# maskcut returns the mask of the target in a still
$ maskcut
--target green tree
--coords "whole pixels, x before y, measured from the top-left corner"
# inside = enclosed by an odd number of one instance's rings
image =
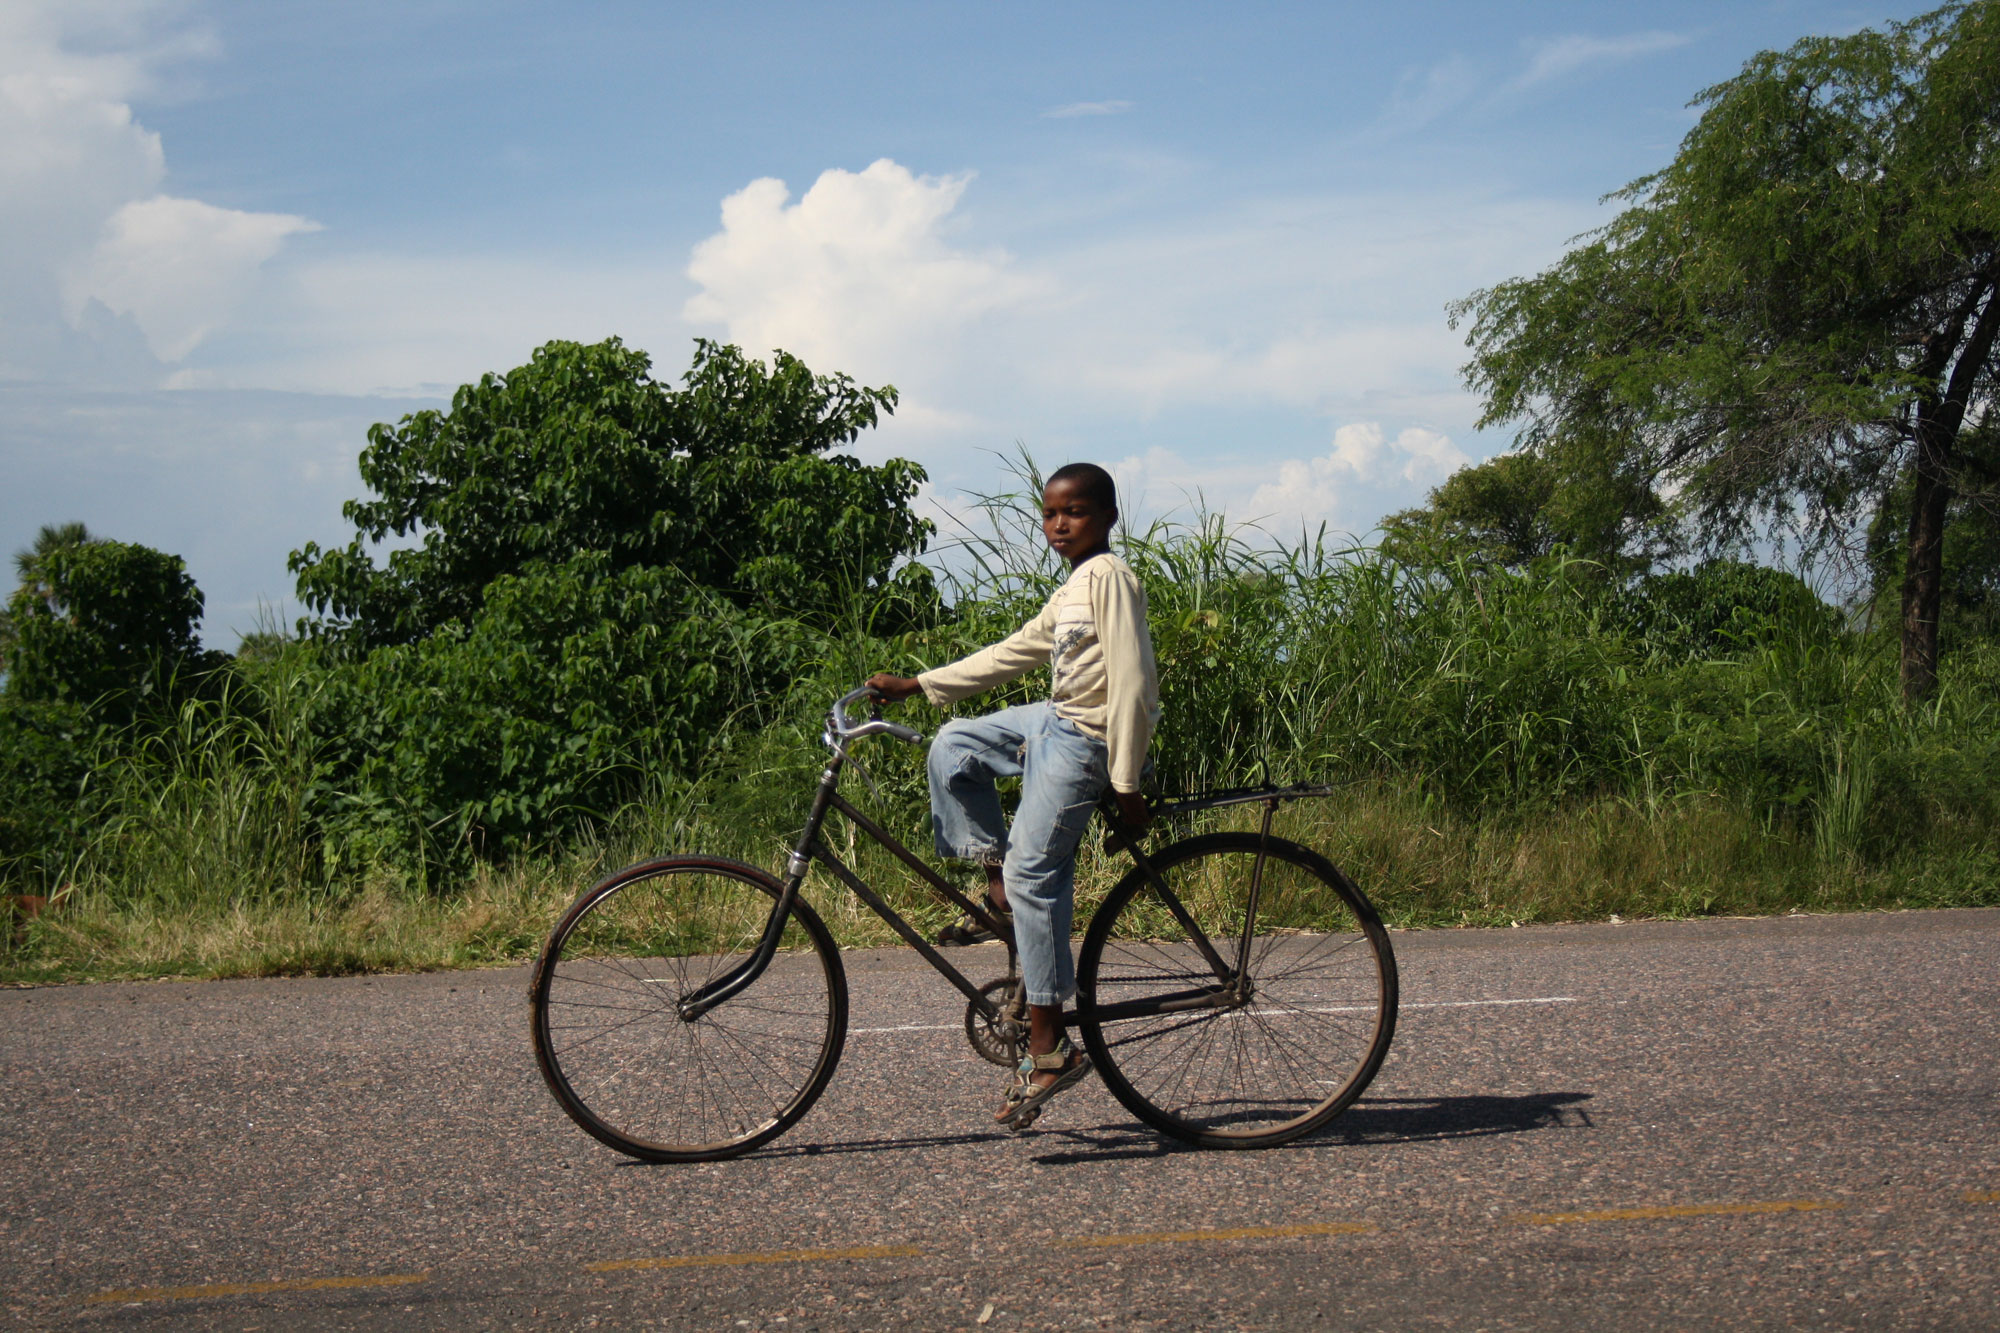
[[[1669,550],[1659,522],[1664,506],[1643,478],[1580,465],[1585,459],[1546,452],[1506,454],[1456,472],[1429,493],[1426,505],[1383,518],[1383,553],[1405,564],[1424,564],[1461,555],[1516,569],[1553,554],[1558,546],[1620,574],[1644,570]]]
[[[607,574],[633,568],[675,568],[690,585],[715,590],[739,606],[767,605],[810,617],[848,609],[851,596],[926,592],[926,574],[897,562],[922,550],[931,528],[908,508],[924,472],[902,459],[871,467],[834,451],[894,409],[895,390],[863,388],[844,375],[817,376],[784,352],[767,364],[701,339],[680,390],[653,381],[647,355],[612,339],[591,346],[555,341],[537,350],[527,365],[459,389],[448,412],[426,411],[371,429],[359,469],[376,498],[352,501],[343,510],[359,531],[346,549],[323,551],[311,543],[290,557],[301,600],[322,618],[303,629],[354,650],[417,642],[448,623],[473,624],[494,580],[598,552]],[[420,539],[376,565],[367,548],[392,537]]]
[[[1670,166],[1621,190],[1626,209],[1545,273],[1478,292],[1452,308],[1454,323],[1470,319],[1468,383],[1487,397],[1482,424],[1518,422],[1528,452],[1554,451],[1582,437],[1618,441],[1628,468],[1671,491],[1688,532],[1712,551],[1746,542],[1768,522],[1814,546],[1851,542],[1903,476],[1908,482],[1901,595],[1901,681],[1906,698],[1923,698],[1935,688],[1944,524],[1963,475],[1962,429],[1989,419],[1997,404],[1995,338],[2000,332],[2000,0],[1974,0],[1891,26],[1758,54],[1737,77],[1698,94],[1701,117]]]
[[[1966,428],[1958,443],[1959,463],[1946,516],[1940,559],[1940,644],[2000,634],[2000,420],[1988,420],[1981,429]],[[1879,509],[1868,531],[1869,570],[1875,593],[1873,613],[1891,624],[1896,619],[1902,574],[1908,565],[1908,525],[1895,520],[1909,511],[1915,487],[1914,469],[1904,469]]]
[[[82,545],[94,540],[81,521],[41,526],[34,543],[15,552],[14,561],[21,587],[31,589],[45,598],[51,594],[43,574],[43,563],[50,552],[70,546]],[[4,608],[0,608],[0,670],[10,658],[16,638],[12,617]]]
[[[9,656],[8,692],[24,700],[65,702],[96,710],[104,720],[128,720],[140,699],[161,686],[200,652],[196,629],[204,599],[179,557],[130,543],[96,540],[56,547],[39,556],[35,581],[18,588],[8,606],[16,637]]]
[[[315,729],[329,740],[323,818],[339,854],[401,861],[497,854],[607,814],[635,795],[646,776],[692,771],[735,725],[755,725],[826,654],[826,631],[837,625],[891,628],[935,614],[936,596],[924,567],[910,563],[932,529],[909,508],[923,472],[901,459],[871,467],[836,451],[894,406],[894,390],[860,388],[845,376],[816,376],[792,356],[748,360],[735,348],[701,341],[679,389],[651,380],[648,357],[613,340],[590,346],[551,342],[522,367],[459,389],[448,412],[424,412],[372,430],[360,467],[375,497],[346,506],[359,531],[346,549],[294,553],[301,598],[322,617],[302,627],[333,660]],[[419,540],[375,563],[368,546],[392,536]]]
[[[94,540],[84,523],[77,521],[41,526],[33,544],[14,553],[14,561],[20,584],[45,596],[49,595],[50,587],[45,576],[44,567],[47,557],[56,550],[88,544]]]

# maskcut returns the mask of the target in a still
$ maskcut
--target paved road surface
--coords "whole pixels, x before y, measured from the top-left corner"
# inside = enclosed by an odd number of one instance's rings
[[[612,1327],[811,1329],[920,1327],[1479,1329],[2000,1328],[2000,911],[1398,934],[1406,1001],[1396,1046],[1368,1098],[1319,1137],[1274,1152],[1187,1152],[1141,1129],[1095,1084],[1062,1098],[1033,1134],[1013,1138],[984,1127],[1002,1078],[950,1032],[958,997],[902,952],[851,955],[855,1027],[857,1031],[832,1090],[801,1126],[755,1157],[701,1168],[630,1164],[574,1130],[539,1084],[526,1037],[523,970],[389,978],[81,987],[0,993],[0,1309],[18,1326],[194,1329]]]

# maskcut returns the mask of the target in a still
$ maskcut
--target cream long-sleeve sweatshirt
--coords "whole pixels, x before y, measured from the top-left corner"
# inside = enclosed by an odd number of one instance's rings
[[[1148,746],[1159,719],[1157,675],[1143,589],[1129,565],[1108,551],[1081,562],[1033,620],[1005,640],[951,664],[918,675],[927,700],[941,707],[1010,680],[1046,663],[1051,667],[1051,700],[1058,714],[1106,745],[1110,782],[1116,792],[1138,792]]]

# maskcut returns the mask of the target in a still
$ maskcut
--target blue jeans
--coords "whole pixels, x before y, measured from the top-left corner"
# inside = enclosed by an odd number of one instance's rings
[[[928,765],[936,847],[940,856],[1001,865],[1028,1004],[1059,1006],[1075,992],[1074,966],[1069,947],[1073,910],[1075,853],[1099,797],[1108,784],[1107,750],[1044,702],[1003,709],[977,718],[950,720],[938,732],[929,749]],[[1011,830],[1006,825],[995,784],[998,777],[1022,777],[1021,795]]]

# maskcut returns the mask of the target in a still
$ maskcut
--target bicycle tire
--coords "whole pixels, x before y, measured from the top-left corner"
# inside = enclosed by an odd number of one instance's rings
[[[1093,1015],[1102,1006],[1219,986],[1220,981],[1143,871],[1134,868],[1113,888],[1085,934],[1078,965],[1078,1028],[1103,1081],[1116,1098],[1142,1121],[1177,1139],[1210,1148],[1258,1148],[1286,1143],[1323,1127],[1357,1099],[1379,1069],[1393,1039],[1398,999],[1398,975],[1388,936],[1370,902],[1329,860],[1298,844],[1273,837],[1263,844],[1264,880],[1250,951],[1251,1001],[1234,1007],[1198,1008],[1134,1018],[1100,1020]],[[1256,833],[1217,833],[1172,844],[1150,860],[1230,968],[1238,958],[1250,872],[1261,843]]]
[[[689,1023],[677,1013],[678,998],[731,968],[754,950],[782,885],[766,872],[734,861],[694,856],[649,861],[618,871],[582,894],[556,924],[536,964],[530,990],[533,1044],[543,1077],[564,1111],[586,1132],[619,1152],[650,1162],[692,1162],[734,1157],[769,1142],[798,1121],[823,1092],[837,1067],[846,1034],[848,1007],[844,970],[833,938],[810,905],[795,899],[778,954],[764,973],[742,992]]]

